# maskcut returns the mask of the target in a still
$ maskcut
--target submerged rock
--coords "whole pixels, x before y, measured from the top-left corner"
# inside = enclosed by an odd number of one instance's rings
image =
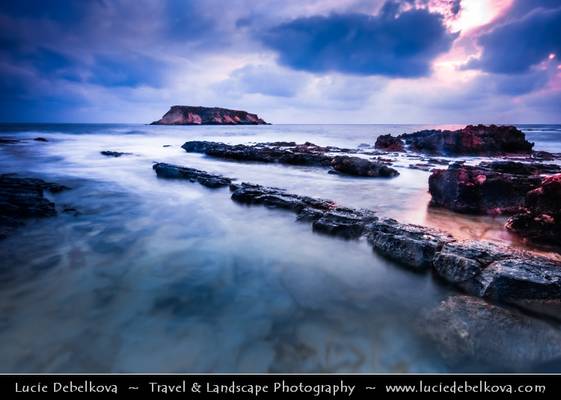
[[[341,173],[349,175],[365,177],[395,177],[399,175],[398,171],[390,167],[379,161],[377,162],[370,161],[366,159],[358,157],[342,156],[337,156],[332,159],[331,164],[334,170]]]
[[[55,204],[43,196],[45,190],[55,193],[68,189],[67,187],[54,183],[47,182],[40,179],[20,177],[14,174],[4,174],[0,176],[0,238],[4,238],[15,228],[23,224],[27,219],[34,218],[41,218],[55,216],[56,214]]]
[[[112,151],[104,150],[106,151],[101,151],[100,154],[110,157],[116,157],[116,158],[127,155],[132,155],[132,153],[124,152]]]
[[[561,173],[544,179],[540,186],[527,193],[524,204],[524,209],[518,214],[512,217],[507,221],[506,228],[511,231],[535,243],[553,245],[561,248]]]
[[[513,309],[501,307],[473,297],[465,296],[452,296],[441,303],[438,307],[423,315],[418,324],[420,331],[437,345],[437,348],[443,357],[453,363],[463,363],[473,361],[483,362],[489,365],[514,371],[530,370],[546,363],[558,360],[561,356],[561,331],[548,323],[521,313]]]
[[[244,111],[213,107],[188,106],[174,105],[170,109],[161,119],[152,123],[152,125],[254,125],[267,124],[264,120],[260,118],[255,114]]]
[[[382,135],[377,138],[375,144],[375,148],[378,149],[393,152],[404,152],[404,143],[399,137],[395,137],[389,134],[386,135]]]
[[[410,149],[414,151],[432,154],[451,155],[494,155],[520,153],[531,153],[534,144],[526,141],[524,133],[513,126],[481,125],[468,125],[465,128],[453,131],[445,130],[426,130],[398,136],[398,138],[404,140]]]
[[[524,171],[539,170],[539,167],[525,166],[520,163],[507,162],[509,163],[483,163],[478,166],[470,166],[459,163],[452,164],[445,170],[440,169],[434,170],[429,178],[429,191],[432,197],[430,205],[449,209],[456,212],[471,214],[512,214],[519,211],[523,207],[526,193],[540,185],[542,178],[536,175],[525,175],[501,172],[501,170],[509,170]]]
[[[163,163],[155,163],[153,168],[158,177],[173,179],[184,179],[193,182],[197,182],[206,187],[213,188],[225,187],[231,184],[232,180],[221,175],[208,173],[200,170]]]

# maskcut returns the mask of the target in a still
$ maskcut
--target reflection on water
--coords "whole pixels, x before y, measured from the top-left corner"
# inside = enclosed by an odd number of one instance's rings
[[[50,139],[46,144],[29,141],[0,148],[0,171],[33,174],[72,186],[72,190],[52,196],[57,205],[71,205],[79,210],[79,215],[61,213],[57,218],[35,221],[0,243],[0,344],[0,367],[2,371],[261,371],[374,372],[445,371],[451,369],[417,333],[416,324],[421,312],[436,305],[449,291],[427,274],[413,274],[375,255],[364,241],[346,241],[314,234],[308,224],[296,223],[292,214],[277,210],[233,204],[227,189],[211,190],[186,182],[158,180],[151,169],[152,161],[171,162],[220,173],[246,181],[287,188],[293,192],[332,199],[349,206],[369,208],[402,221],[436,225],[470,238],[501,237],[502,219],[481,221],[427,209],[426,172],[401,168],[401,176],[392,180],[354,179],[331,175],[317,168],[225,162],[183,152],[179,146],[186,140],[204,139],[237,142],[293,140],[352,147],[364,142],[372,144],[379,133],[415,130],[411,127],[331,126],[200,127],[88,126],[2,127],[2,135],[29,138],[40,135]],[[135,153],[130,157],[109,158],[99,155],[101,149]],[[467,369],[484,370],[486,365],[463,366]]]

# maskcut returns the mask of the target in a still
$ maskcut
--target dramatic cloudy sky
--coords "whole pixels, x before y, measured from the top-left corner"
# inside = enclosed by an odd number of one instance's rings
[[[103,122],[147,122],[158,118],[173,104],[208,105],[250,110],[275,123],[453,123],[481,122],[514,123],[561,123],[561,0],[174,0],[7,0],[0,2],[0,121]]]

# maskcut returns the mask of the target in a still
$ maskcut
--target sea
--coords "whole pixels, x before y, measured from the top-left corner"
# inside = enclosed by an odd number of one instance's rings
[[[484,239],[524,247],[503,229],[505,218],[464,216],[428,207],[428,172],[409,168],[414,159],[398,158],[394,165],[401,175],[393,179],[367,179],[328,174],[324,168],[224,161],[183,151],[180,146],[188,140],[208,140],[235,144],[280,141],[307,142],[349,148],[372,146],[379,134],[398,134],[425,129],[457,129],[457,125],[274,125],[252,126],[155,126],[135,124],[0,124],[0,138],[22,140],[14,144],[0,145],[0,173],[17,173],[67,185],[71,190],[47,196],[56,203],[59,216],[32,221],[0,242],[0,372],[463,372],[508,370],[509,366],[486,365],[473,359],[454,364],[421,334],[424,314],[455,292],[429,273],[414,273],[374,253],[364,240],[343,240],[314,233],[309,224],[297,222],[290,212],[257,206],[243,206],[230,201],[229,189],[209,189],[187,181],[158,179],[152,168],[153,162],[166,162],[230,176],[238,181],[284,188],[293,193],[334,200],[341,205],[374,210],[379,216],[444,229],[463,239]],[[538,151],[561,152],[561,125],[519,125]],[[132,153],[118,158],[100,155],[105,150]],[[48,141],[31,140],[40,136]]]

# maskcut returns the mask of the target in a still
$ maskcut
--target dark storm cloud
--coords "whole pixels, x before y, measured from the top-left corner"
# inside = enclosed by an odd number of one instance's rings
[[[304,18],[298,18],[270,29],[262,34],[261,40],[264,44],[278,53],[280,63],[295,69],[313,72],[336,72],[361,75],[380,75],[394,77],[418,77],[430,75],[432,61],[439,55],[449,50],[456,35],[447,31],[441,15],[432,13],[425,9],[412,9],[400,12],[400,4],[396,2],[386,2],[377,16],[362,14],[337,14]]]
[[[480,58],[470,62],[466,67],[480,69],[487,72],[510,74],[516,74],[528,72],[534,66],[546,60],[551,53],[561,55],[561,0],[517,0],[506,15],[499,19],[496,24],[491,25],[489,30],[481,34],[477,40],[482,49],[482,54]]]

